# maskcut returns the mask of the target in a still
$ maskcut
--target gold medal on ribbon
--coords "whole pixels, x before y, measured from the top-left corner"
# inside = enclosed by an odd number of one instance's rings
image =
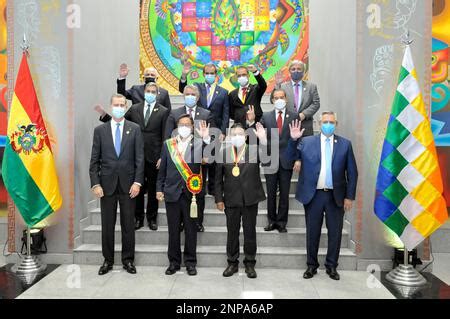
[[[232,171],[232,175],[235,177],[238,177],[240,174],[240,170],[238,166],[236,165],[237,166],[233,167]]]

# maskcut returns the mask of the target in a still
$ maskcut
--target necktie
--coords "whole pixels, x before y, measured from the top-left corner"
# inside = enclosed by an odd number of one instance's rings
[[[242,88],[242,94],[243,102],[245,103],[247,91],[247,87],[243,87],[245,88]]]
[[[278,114],[277,120],[277,124],[279,135],[281,135],[283,123],[282,116],[282,111],[279,111]]]
[[[207,107],[209,108],[211,101],[211,85],[207,84],[206,86],[207,96]]]
[[[147,126],[150,116],[150,105],[148,105],[147,108],[145,115],[144,122],[145,122],[145,126]]]
[[[121,136],[120,127],[120,123],[117,123],[115,135],[115,150],[118,157],[120,155],[121,147]]]
[[[332,173],[332,160],[331,143],[330,138],[326,138],[325,149],[325,161],[326,165],[325,184],[325,188],[333,188]]]
[[[295,97],[295,107],[298,113],[299,109],[299,83],[295,83],[295,93],[294,91]]]
[[[192,114],[193,112],[192,113],[192,108],[188,108],[188,113],[191,118],[193,118]]]

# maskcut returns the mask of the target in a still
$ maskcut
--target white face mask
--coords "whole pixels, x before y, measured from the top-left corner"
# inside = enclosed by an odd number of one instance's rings
[[[243,87],[246,86],[248,83],[248,77],[246,76],[241,76],[239,77],[238,78],[238,82],[242,88]]]
[[[180,126],[182,127],[178,127],[178,131],[179,135],[183,138],[188,138],[186,137],[190,136],[192,131],[190,127],[184,126]]]
[[[231,136],[231,141],[232,145],[238,148],[244,145],[246,140],[246,137],[242,135]]]
[[[277,110],[281,110],[285,109],[286,105],[286,101],[283,99],[277,99],[279,100],[275,100],[274,105]]]

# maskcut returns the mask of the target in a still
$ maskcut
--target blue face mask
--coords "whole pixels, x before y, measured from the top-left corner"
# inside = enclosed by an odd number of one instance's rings
[[[121,107],[113,106],[112,109],[112,116],[116,119],[120,119],[124,117],[126,111],[125,108]]]
[[[291,79],[296,82],[302,80],[304,76],[304,72],[294,71],[296,72],[291,72]]]
[[[146,91],[145,95],[145,99],[148,104],[152,104],[156,99],[156,95],[152,93],[147,93]]]
[[[206,76],[205,74],[205,79],[206,83],[210,84],[210,85],[214,83],[216,78],[216,76],[212,74],[207,74]]]
[[[197,101],[197,100],[196,96],[191,95],[187,95],[186,97],[185,95],[185,102],[186,106],[188,106],[190,108],[194,107],[196,105]]]
[[[335,124],[329,123],[323,123],[321,127],[321,130],[324,135],[328,137],[334,134],[335,130]]]

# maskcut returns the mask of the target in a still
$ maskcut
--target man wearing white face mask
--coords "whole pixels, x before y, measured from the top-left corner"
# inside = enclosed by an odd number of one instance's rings
[[[248,67],[241,66],[237,68],[236,73],[237,80],[240,87],[234,90],[229,93],[230,119],[234,119],[235,123],[240,123],[245,127],[248,119],[247,114],[251,105],[253,107],[256,117],[256,121],[259,121],[263,113],[261,107],[261,100],[267,88],[267,83],[257,68],[253,65],[246,66]],[[250,72],[252,73],[257,81],[257,84],[250,84]]]
[[[140,128],[138,125],[124,118],[126,110],[126,98],[119,94],[114,94],[111,99],[112,120],[95,128],[93,142],[89,172],[90,176],[92,191],[96,197],[100,198],[102,234],[102,251],[105,261],[98,271],[99,275],[103,275],[111,271],[114,263],[114,237],[117,212],[117,203],[120,203],[120,220],[122,235],[122,259],[123,267],[128,273],[135,274],[136,270],[134,263],[135,243],[134,216],[137,196],[144,181],[144,145]]]
[[[228,266],[223,273],[223,276],[229,277],[238,272],[239,260],[239,236],[241,220],[242,219],[244,238],[244,257],[245,272],[249,278],[256,278],[257,276],[255,269],[257,244],[256,243],[256,222],[258,210],[258,203],[265,200],[265,195],[260,176],[259,160],[257,146],[255,145],[247,145],[245,131],[241,124],[235,122],[230,131],[230,135],[231,145],[225,145],[221,150],[219,156],[219,160],[216,164],[216,190],[215,199],[217,207],[220,211],[225,211],[227,222],[227,254]]]
[[[165,138],[169,140],[177,126],[176,122],[179,117],[187,113],[194,121],[196,130],[200,128],[200,124],[204,121],[212,128],[216,128],[216,125],[213,114],[208,110],[197,105],[200,97],[200,93],[197,86],[193,85],[186,85],[184,89],[184,94],[185,106],[172,110],[167,120],[166,127]],[[199,206],[198,219],[197,221],[198,225],[198,232],[204,232],[203,219],[203,207]],[[207,166],[203,166],[203,173],[205,182],[209,177]]]
[[[204,207],[204,190],[201,169],[204,144],[210,143],[209,128],[205,121],[201,121],[199,129],[195,130],[199,138],[194,138],[194,123],[190,115],[184,114],[178,118],[177,123],[178,127],[176,136],[165,141],[162,152],[160,170],[158,176],[156,197],[160,201],[165,200],[169,233],[168,256],[170,264],[166,271],[166,275],[173,275],[179,270],[182,263],[180,235],[180,222],[184,220],[185,236],[183,259],[188,275],[193,276],[197,274],[196,265],[197,226],[193,207],[194,203]]]
[[[298,118],[297,113],[287,108],[287,101],[286,92],[281,89],[275,89],[271,94],[270,100],[274,105],[274,110],[263,114],[260,123],[267,131],[267,141],[269,154],[277,153],[272,148],[276,147],[278,152],[277,163],[268,163],[262,166],[270,166],[265,174],[267,187],[268,224],[263,230],[270,231],[277,229],[281,233],[287,232],[286,226],[288,220],[290,183],[292,178],[293,170],[299,171],[300,165],[300,161],[289,160],[283,155],[287,147],[290,135],[289,126],[292,122]],[[277,206],[277,189],[280,189],[279,202]]]

